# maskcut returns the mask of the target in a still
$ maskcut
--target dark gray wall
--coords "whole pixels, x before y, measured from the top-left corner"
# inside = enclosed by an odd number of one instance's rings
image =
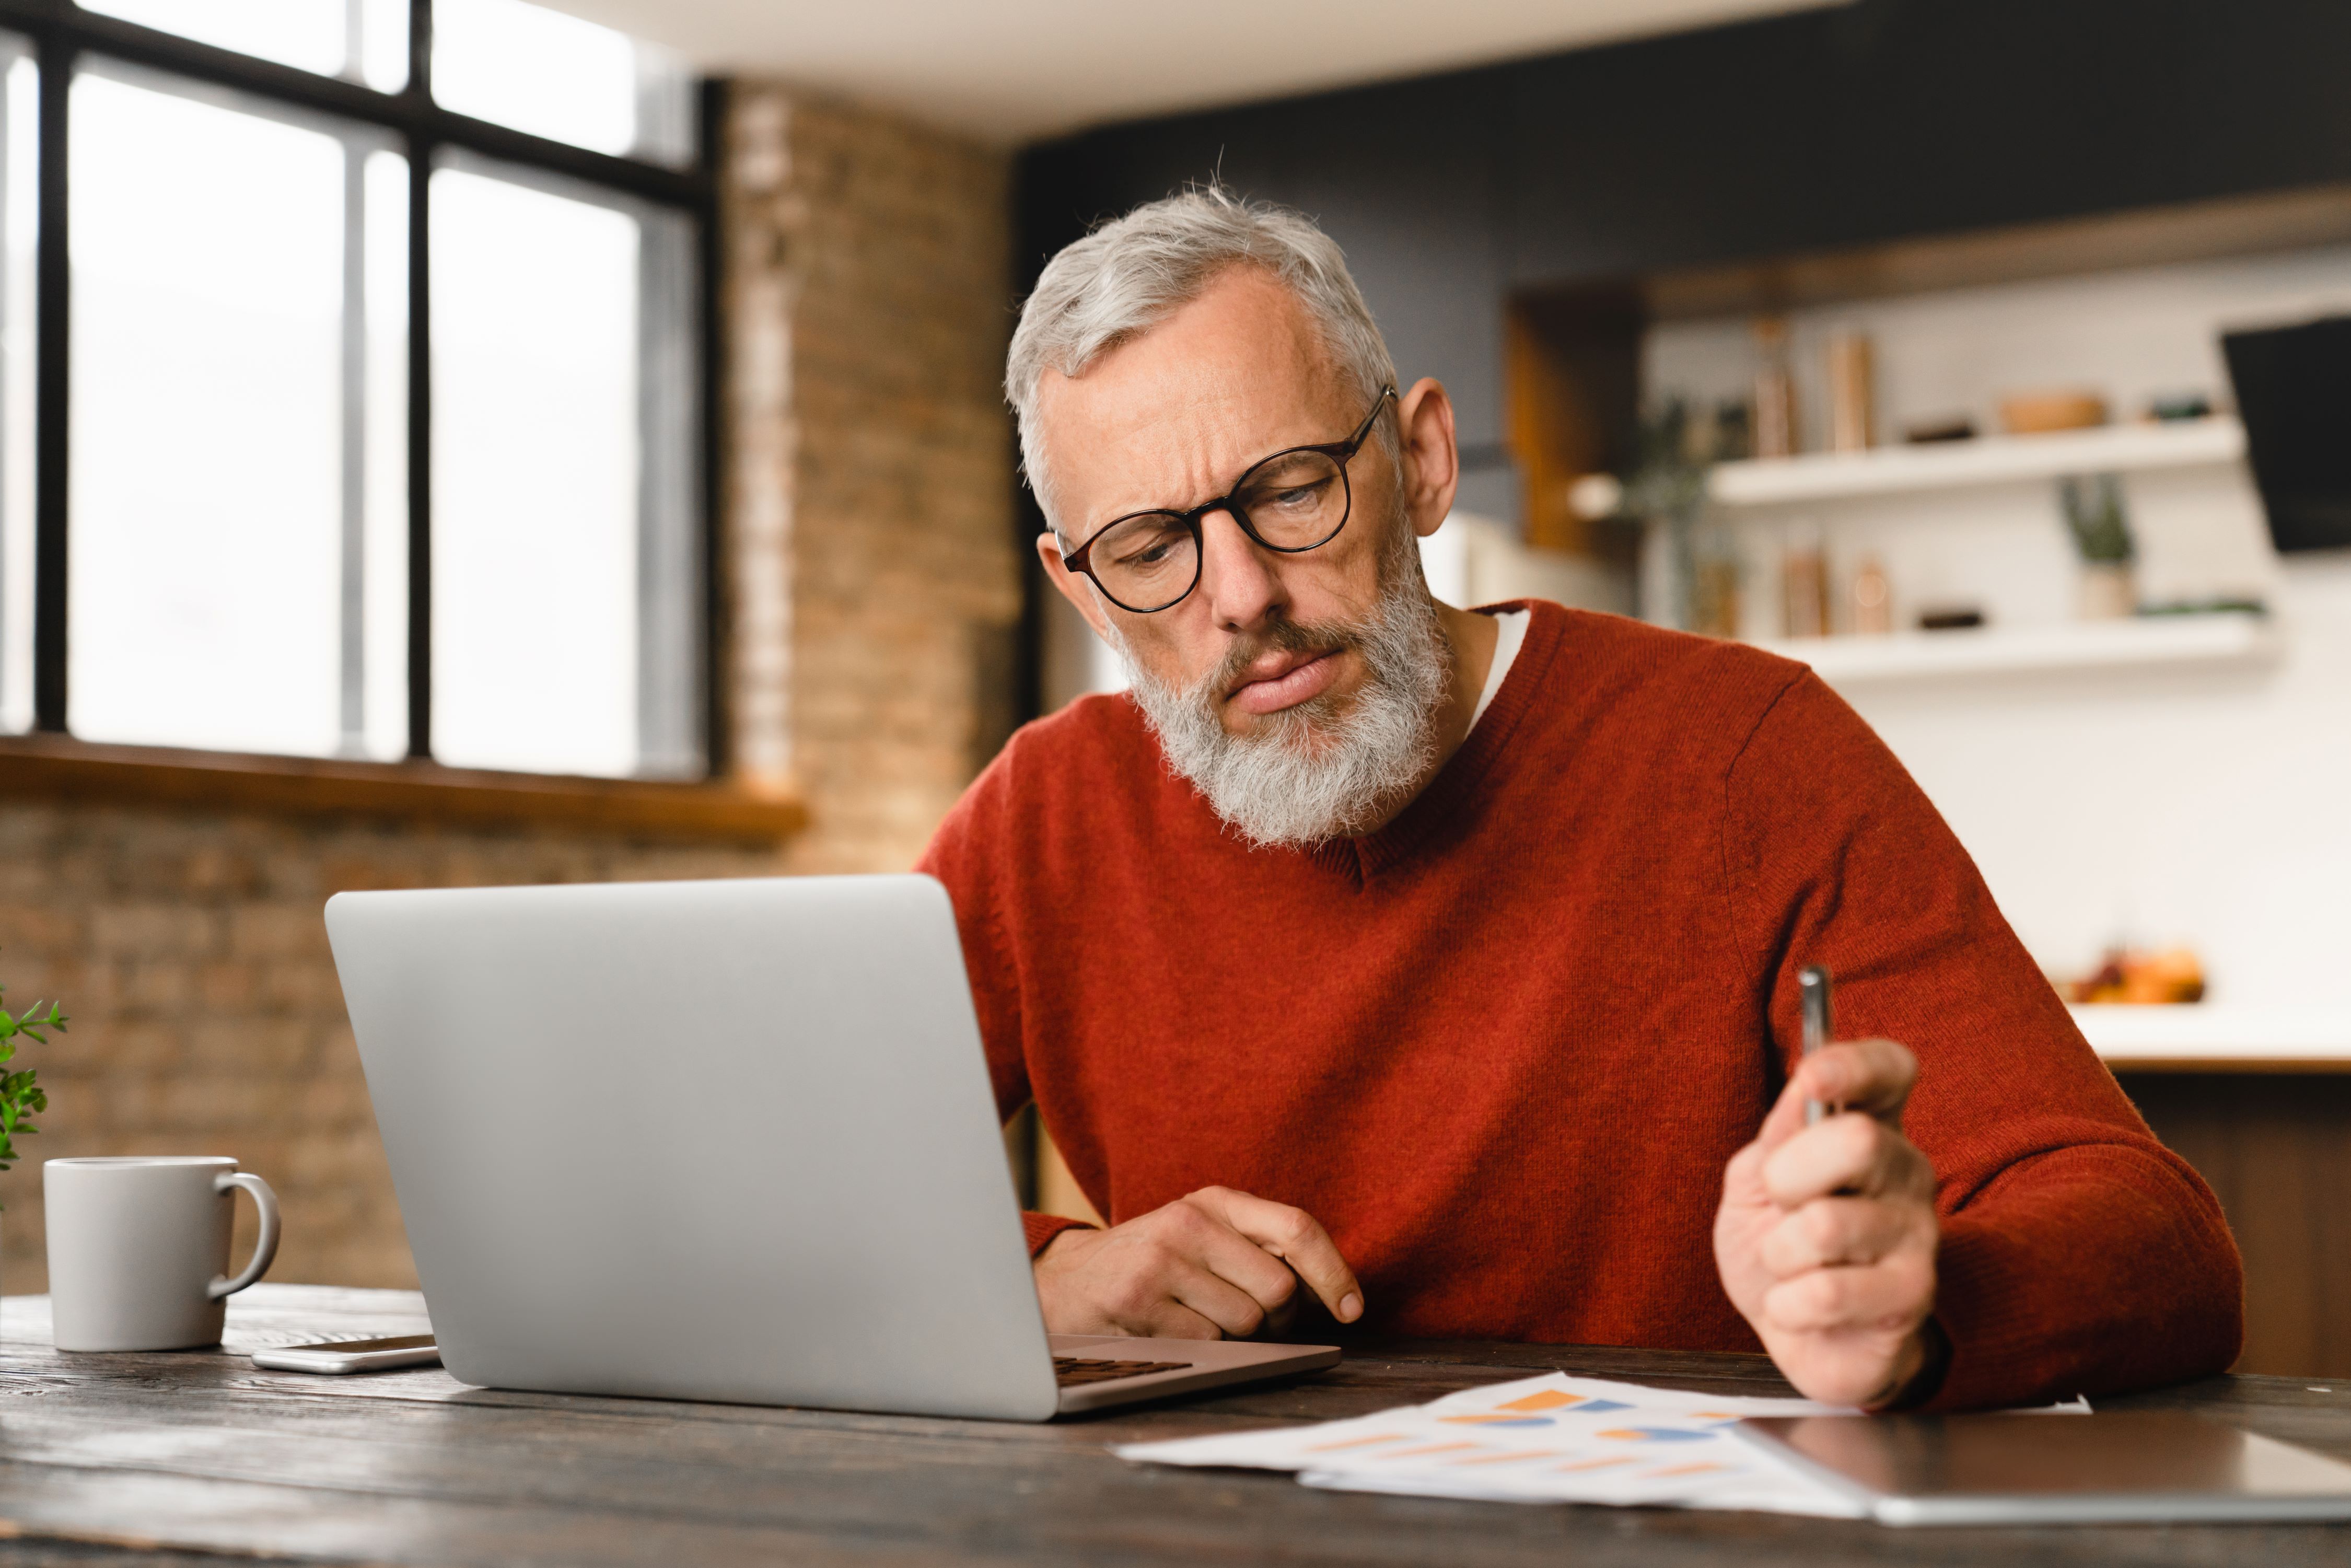
[[[2351,179],[2351,0],[1866,0],[1852,6],[1335,93],[1108,127],[1028,150],[1019,166],[1022,277],[1095,220],[1217,172],[1234,188],[1314,213],[1343,246],[1407,377],[1435,373],[1454,391],[1470,457],[1499,462],[1501,301],[1510,288]]]

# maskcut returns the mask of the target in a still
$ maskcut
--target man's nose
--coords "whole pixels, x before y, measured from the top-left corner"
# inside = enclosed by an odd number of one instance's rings
[[[1201,521],[1201,577],[1199,589],[1217,624],[1229,630],[1250,630],[1261,624],[1271,612],[1286,606],[1286,595],[1273,555],[1250,538],[1228,511],[1208,513]]]

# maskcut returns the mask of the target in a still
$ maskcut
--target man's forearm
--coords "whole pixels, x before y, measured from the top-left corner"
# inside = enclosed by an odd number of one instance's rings
[[[1938,1254],[1937,1314],[1952,1343],[1949,1367],[1928,1407],[1951,1409],[2015,1405],[2152,1385],[2224,1371],[2241,1348],[2241,1266],[2232,1239],[2209,1191],[2165,1152],[2117,1145],[2079,1145],[2047,1152],[2009,1170],[1945,1225]]]

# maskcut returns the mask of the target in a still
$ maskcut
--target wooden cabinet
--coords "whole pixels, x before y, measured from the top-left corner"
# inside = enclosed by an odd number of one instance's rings
[[[2326,1068],[2259,1071],[2118,1070],[2121,1083],[2163,1142],[2190,1162],[2212,1186],[2229,1218],[2245,1262],[2246,1341],[2237,1371],[2326,1379],[2351,1378],[2351,1071],[2347,1062]]]

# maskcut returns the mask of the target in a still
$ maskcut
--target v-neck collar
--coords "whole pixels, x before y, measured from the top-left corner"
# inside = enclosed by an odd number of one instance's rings
[[[1387,824],[1368,835],[1328,841],[1305,852],[1320,867],[1349,877],[1360,888],[1441,834],[1462,830],[1469,812],[1490,782],[1510,738],[1533,700],[1562,643],[1567,612],[1545,601],[1523,600],[1480,607],[1488,612],[1531,611],[1524,639],[1500,686],[1459,747],[1425,788]]]

